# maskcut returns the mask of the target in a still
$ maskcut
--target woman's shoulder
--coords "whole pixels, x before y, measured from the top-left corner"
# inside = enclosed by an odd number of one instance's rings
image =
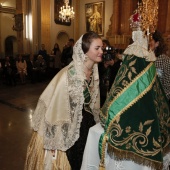
[[[76,70],[74,66],[75,65],[70,64],[69,66],[68,64],[68,74],[72,76],[76,75]]]
[[[158,61],[161,60],[163,61],[170,62],[170,57],[168,55],[164,54],[163,54],[158,57],[157,58]]]

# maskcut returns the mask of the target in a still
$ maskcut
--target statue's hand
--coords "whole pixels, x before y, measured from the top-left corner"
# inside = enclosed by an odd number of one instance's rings
[[[155,53],[151,50],[150,49],[148,56],[145,57],[145,60],[149,62],[153,62],[156,61],[157,57],[156,59]]]

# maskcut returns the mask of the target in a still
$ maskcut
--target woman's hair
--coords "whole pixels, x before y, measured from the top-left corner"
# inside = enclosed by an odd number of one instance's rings
[[[23,64],[24,60],[24,59],[21,53],[20,55],[19,53],[17,61],[19,62],[20,60]]]
[[[159,43],[158,47],[156,47],[155,52],[156,57],[160,57],[159,56],[166,53],[167,47],[161,33],[160,32],[156,30],[153,34],[152,32],[152,36],[151,34],[153,40],[156,42],[160,42]]]
[[[55,43],[53,49],[54,50],[56,48],[58,52],[59,50],[60,52],[59,44],[57,43]],[[56,47],[56,46],[57,46],[58,47]]]
[[[82,49],[84,53],[87,53],[93,40],[96,39],[100,38],[101,40],[101,37],[96,33],[92,31],[85,33],[82,38]]]

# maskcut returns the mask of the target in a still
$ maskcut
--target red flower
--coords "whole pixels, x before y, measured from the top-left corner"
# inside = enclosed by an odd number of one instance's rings
[[[135,22],[139,22],[139,13],[135,13],[133,16],[133,21]]]

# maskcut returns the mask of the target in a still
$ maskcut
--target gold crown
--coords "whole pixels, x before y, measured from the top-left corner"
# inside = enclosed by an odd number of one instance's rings
[[[145,31],[149,32],[154,32],[157,26],[158,18],[158,0],[142,0],[141,3],[138,3],[138,7],[135,11],[134,13],[130,18],[131,23],[130,25],[132,29],[142,30]]]
[[[133,12],[135,13],[131,15],[130,20],[131,24],[130,22],[130,27],[134,30],[141,30],[142,28],[142,18],[141,14],[139,10],[139,8],[138,8]]]

